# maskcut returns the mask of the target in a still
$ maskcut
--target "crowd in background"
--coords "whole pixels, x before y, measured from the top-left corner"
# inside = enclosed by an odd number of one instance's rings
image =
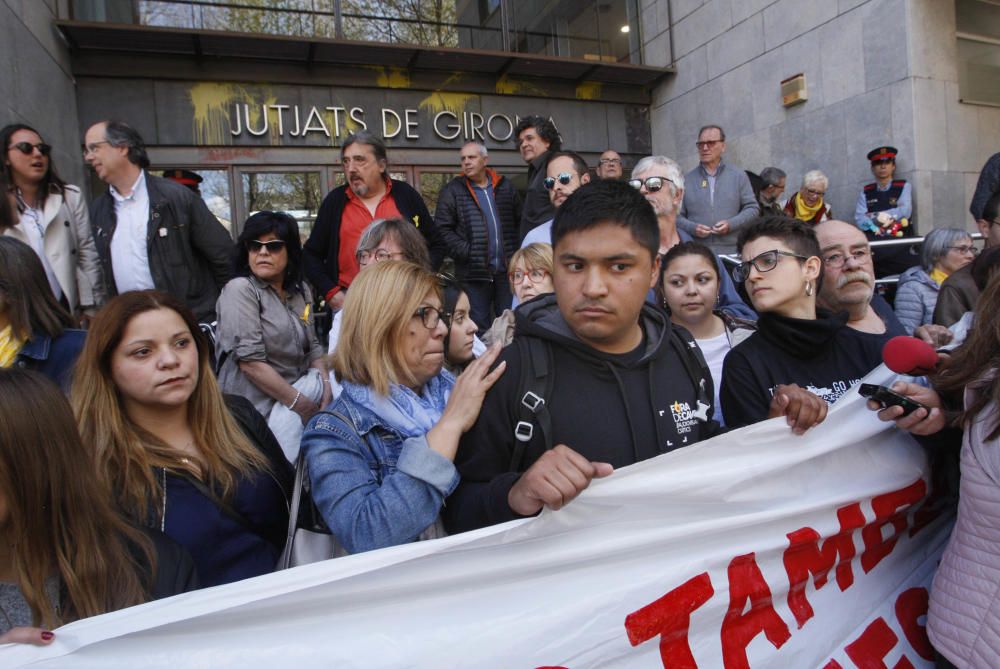
[[[827,408],[881,362],[882,346],[894,336],[912,335],[948,351],[925,385],[901,382],[893,389],[921,403],[915,412],[872,404],[881,417],[918,436],[943,468],[961,462],[959,521],[932,590],[929,629],[942,666],[966,666],[976,638],[1000,630],[1000,599],[969,588],[968,559],[1000,570],[998,524],[985,510],[1000,499],[997,302],[1000,297],[1000,153],[985,165],[970,209],[986,253],[959,220],[928,230],[922,244],[875,245],[917,236],[911,185],[895,176],[897,149],[881,145],[867,154],[875,181],[860,189],[855,212],[834,212],[825,200],[829,178],[812,169],[786,200],[786,174],[776,166],[749,173],[725,160],[725,130],[706,124],[694,142],[700,164],[686,173],[669,156],[645,156],[627,171],[617,150],[604,151],[594,169],[565,146],[551,120],[529,115],[514,130],[528,172],[525,192],[490,167],[487,146],[468,141],[457,155],[461,173],[442,188],[433,214],[410,184],[389,177],[389,154],[382,139],[364,130],[347,137],[339,150],[347,183],[326,195],[308,239],[288,212],[254,211],[234,241],[186,180],[153,176],[142,137],[123,120],[98,121],[86,131],[83,157],[107,188],[88,207],[79,188],[61,181],[40,132],[21,123],[0,130],[4,153],[0,238],[0,640],[48,644],[58,624],[186,591],[273,572],[303,514],[289,518],[297,471],[306,480],[307,505],[343,555],[407,543],[561,508],[596,479],[625,466],[767,418],[783,417],[799,435],[826,418]],[[330,331],[317,331],[317,311],[329,313]]]

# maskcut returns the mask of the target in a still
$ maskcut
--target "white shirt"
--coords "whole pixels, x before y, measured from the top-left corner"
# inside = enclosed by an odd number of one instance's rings
[[[724,426],[725,424],[721,410],[720,393],[723,362],[731,347],[727,333],[723,331],[720,335],[706,339],[695,339],[702,352],[710,371],[714,386],[714,419]]]
[[[124,197],[111,185],[109,190],[114,202],[117,224],[113,233],[110,246],[114,279],[118,294],[128,291],[151,289],[155,287],[149,268],[147,242],[147,233],[149,218],[149,201],[144,169],[142,170],[128,197]]]
[[[20,214],[20,224],[25,234],[27,241],[41,261],[51,288],[57,300],[62,298],[63,293],[56,275],[45,253],[44,244],[45,233],[49,224],[45,219],[42,210],[28,207]]]

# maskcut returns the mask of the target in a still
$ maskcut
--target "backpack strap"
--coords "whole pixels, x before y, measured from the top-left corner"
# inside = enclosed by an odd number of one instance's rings
[[[510,463],[509,471],[520,471],[525,449],[528,443],[534,436],[535,425],[541,430],[546,451],[552,448],[552,427],[546,399],[550,395],[553,385],[553,368],[549,346],[546,342],[535,337],[523,337],[515,339],[520,355],[521,383],[516,396],[518,404],[516,416],[518,420],[514,428],[514,446]]]
[[[680,360],[696,390],[698,404],[708,408],[712,407],[714,388],[711,387],[712,379],[710,370],[693,339],[685,339],[674,326],[669,325],[671,342],[678,351]],[[702,407],[698,406],[695,410],[700,411]]]

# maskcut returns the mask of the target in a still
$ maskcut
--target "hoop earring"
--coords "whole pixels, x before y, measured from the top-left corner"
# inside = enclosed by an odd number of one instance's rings
[[[806,296],[812,296],[814,292],[812,284],[809,280],[806,283],[805,292]]]

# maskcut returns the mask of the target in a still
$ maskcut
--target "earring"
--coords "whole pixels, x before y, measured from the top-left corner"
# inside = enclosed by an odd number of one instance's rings
[[[812,296],[814,291],[813,290],[813,286],[810,280],[806,282],[805,292],[806,296]]]

